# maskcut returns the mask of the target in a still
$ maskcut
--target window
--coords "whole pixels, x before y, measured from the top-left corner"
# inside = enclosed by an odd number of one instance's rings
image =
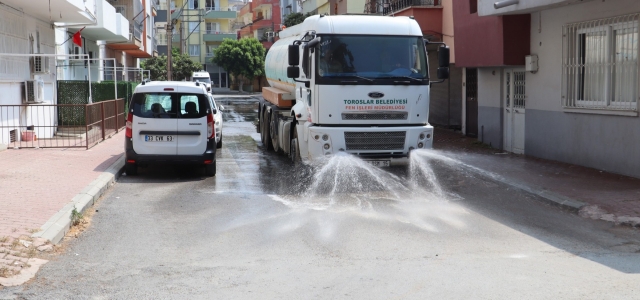
[[[189,55],[192,56],[200,56],[200,45],[190,45],[188,46],[189,50]]]
[[[215,10],[216,6],[215,4],[215,0],[206,0],[205,7],[206,10]]]
[[[206,25],[206,33],[209,34],[216,34],[220,32],[220,25],[219,23],[215,23],[207,22]]]
[[[188,22],[189,26],[188,25],[189,31],[187,34],[188,35],[195,32],[195,33],[199,32],[200,27],[198,22]]]
[[[206,56],[209,57],[213,57],[214,55],[214,53],[215,49],[219,46],[215,45],[206,45],[207,53],[206,51]]]
[[[470,11],[470,15],[471,14],[477,13],[477,8],[478,0],[469,0]]]
[[[563,58],[563,107],[568,108],[575,108],[637,111],[638,87],[638,14],[624,16],[565,25],[563,36],[564,41]]]
[[[198,1],[200,0],[188,0],[188,8],[191,9],[198,9],[198,3],[199,5]]]

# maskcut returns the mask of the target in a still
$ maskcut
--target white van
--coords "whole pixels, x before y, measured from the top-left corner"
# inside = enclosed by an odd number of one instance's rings
[[[204,71],[199,71],[197,72],[193,72],[192,75],[192,81],[195,82],[197,81],[205,84],[208,92],[211,92],[211,82],[210,75],[208,72]]]
[[[213,177],[216,173],[216,135],[214,114],[218,113],[211,103],[210,97],[205,88],[203,83],[160,81],[144,83],[136,87],[130,101],[126,125],[125,141],[126,171],[128,175],[136,175],[138,166],[158,163],[193,164],[204,165],[206,174]]]

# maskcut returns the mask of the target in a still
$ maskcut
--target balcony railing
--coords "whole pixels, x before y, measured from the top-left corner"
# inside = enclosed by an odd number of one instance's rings
[[[142,40],[142,30],[141,26],[136,25],[134,20],[134,22],[132,23],[130,23],[130,33],[132,33],[134,37],[138,39],[138,40]]]
[[[392,0],[388,3],[384,3],[382,9],[383,15],[391,14],[410,7],[421,7],[428,6],[426,7],[432,6],[431,7],[439,5],[440,0]]]

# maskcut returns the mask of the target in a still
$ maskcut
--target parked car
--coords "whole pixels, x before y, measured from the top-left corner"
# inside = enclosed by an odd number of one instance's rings
[[[220,105],[218,105],[215,101],[214,97],[210,94],[209,94],[211,102],[211,104],[214,109],[214,118],[215,124],[216,138],[215,136],[216,142],[216,147],[221,149],[222,145],[222,132],[223,124],[222,111],[224,110],[224,106]]]
[[[128,175],[135,175],[139,166],[161,163],[190,164],[198,164],[203,165],[208,176],[214,176],[216,172],[216,133],[214,116],[217,112],[214,106],[204,84],[196,82],[185,82],[160,81],[143,83],[136,87],[132,96],[127,116],[125,141],[126,171]]]

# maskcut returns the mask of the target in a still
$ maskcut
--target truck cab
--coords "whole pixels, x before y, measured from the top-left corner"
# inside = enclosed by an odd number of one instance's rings
[[[203,71],[192,72],[192,81],[195,82],[199,82],[205,84],[206,88],[208,92],[211,92],[211,81],[209,72]]]
[[[428,122],[430,84],[434,83],[430,78],[425,44],[420,27],[414,19],[406,17],[366,16],[345,15],[341,16],[311,16],[301,24],[280,33],[280,40],[274,44],[267,55],[266,64],[267,79],[274,89],[263,90],[264,104],[260,109],[267,118],[262,117],[259,122],[275,123],[269,126],[261,126],[260,130],[269,132],[268,136],[280,138],[271,141],[272,147],[281,146],[286,153],[298,152],[302,159],[313,159],[342,152],[356,155],[378,166],[388,166],[392,164],[406,164],[411,150],[431,148],[433,140],[433,128]],[[448,47],[438,70],[440,80],[448,77]],[[291,107],[284,107],[279,100],[284,98],[291,100]],[[293,137],[287,146],[286,136]],[[291,128],[291,133],[287,133],[287,128]]]

